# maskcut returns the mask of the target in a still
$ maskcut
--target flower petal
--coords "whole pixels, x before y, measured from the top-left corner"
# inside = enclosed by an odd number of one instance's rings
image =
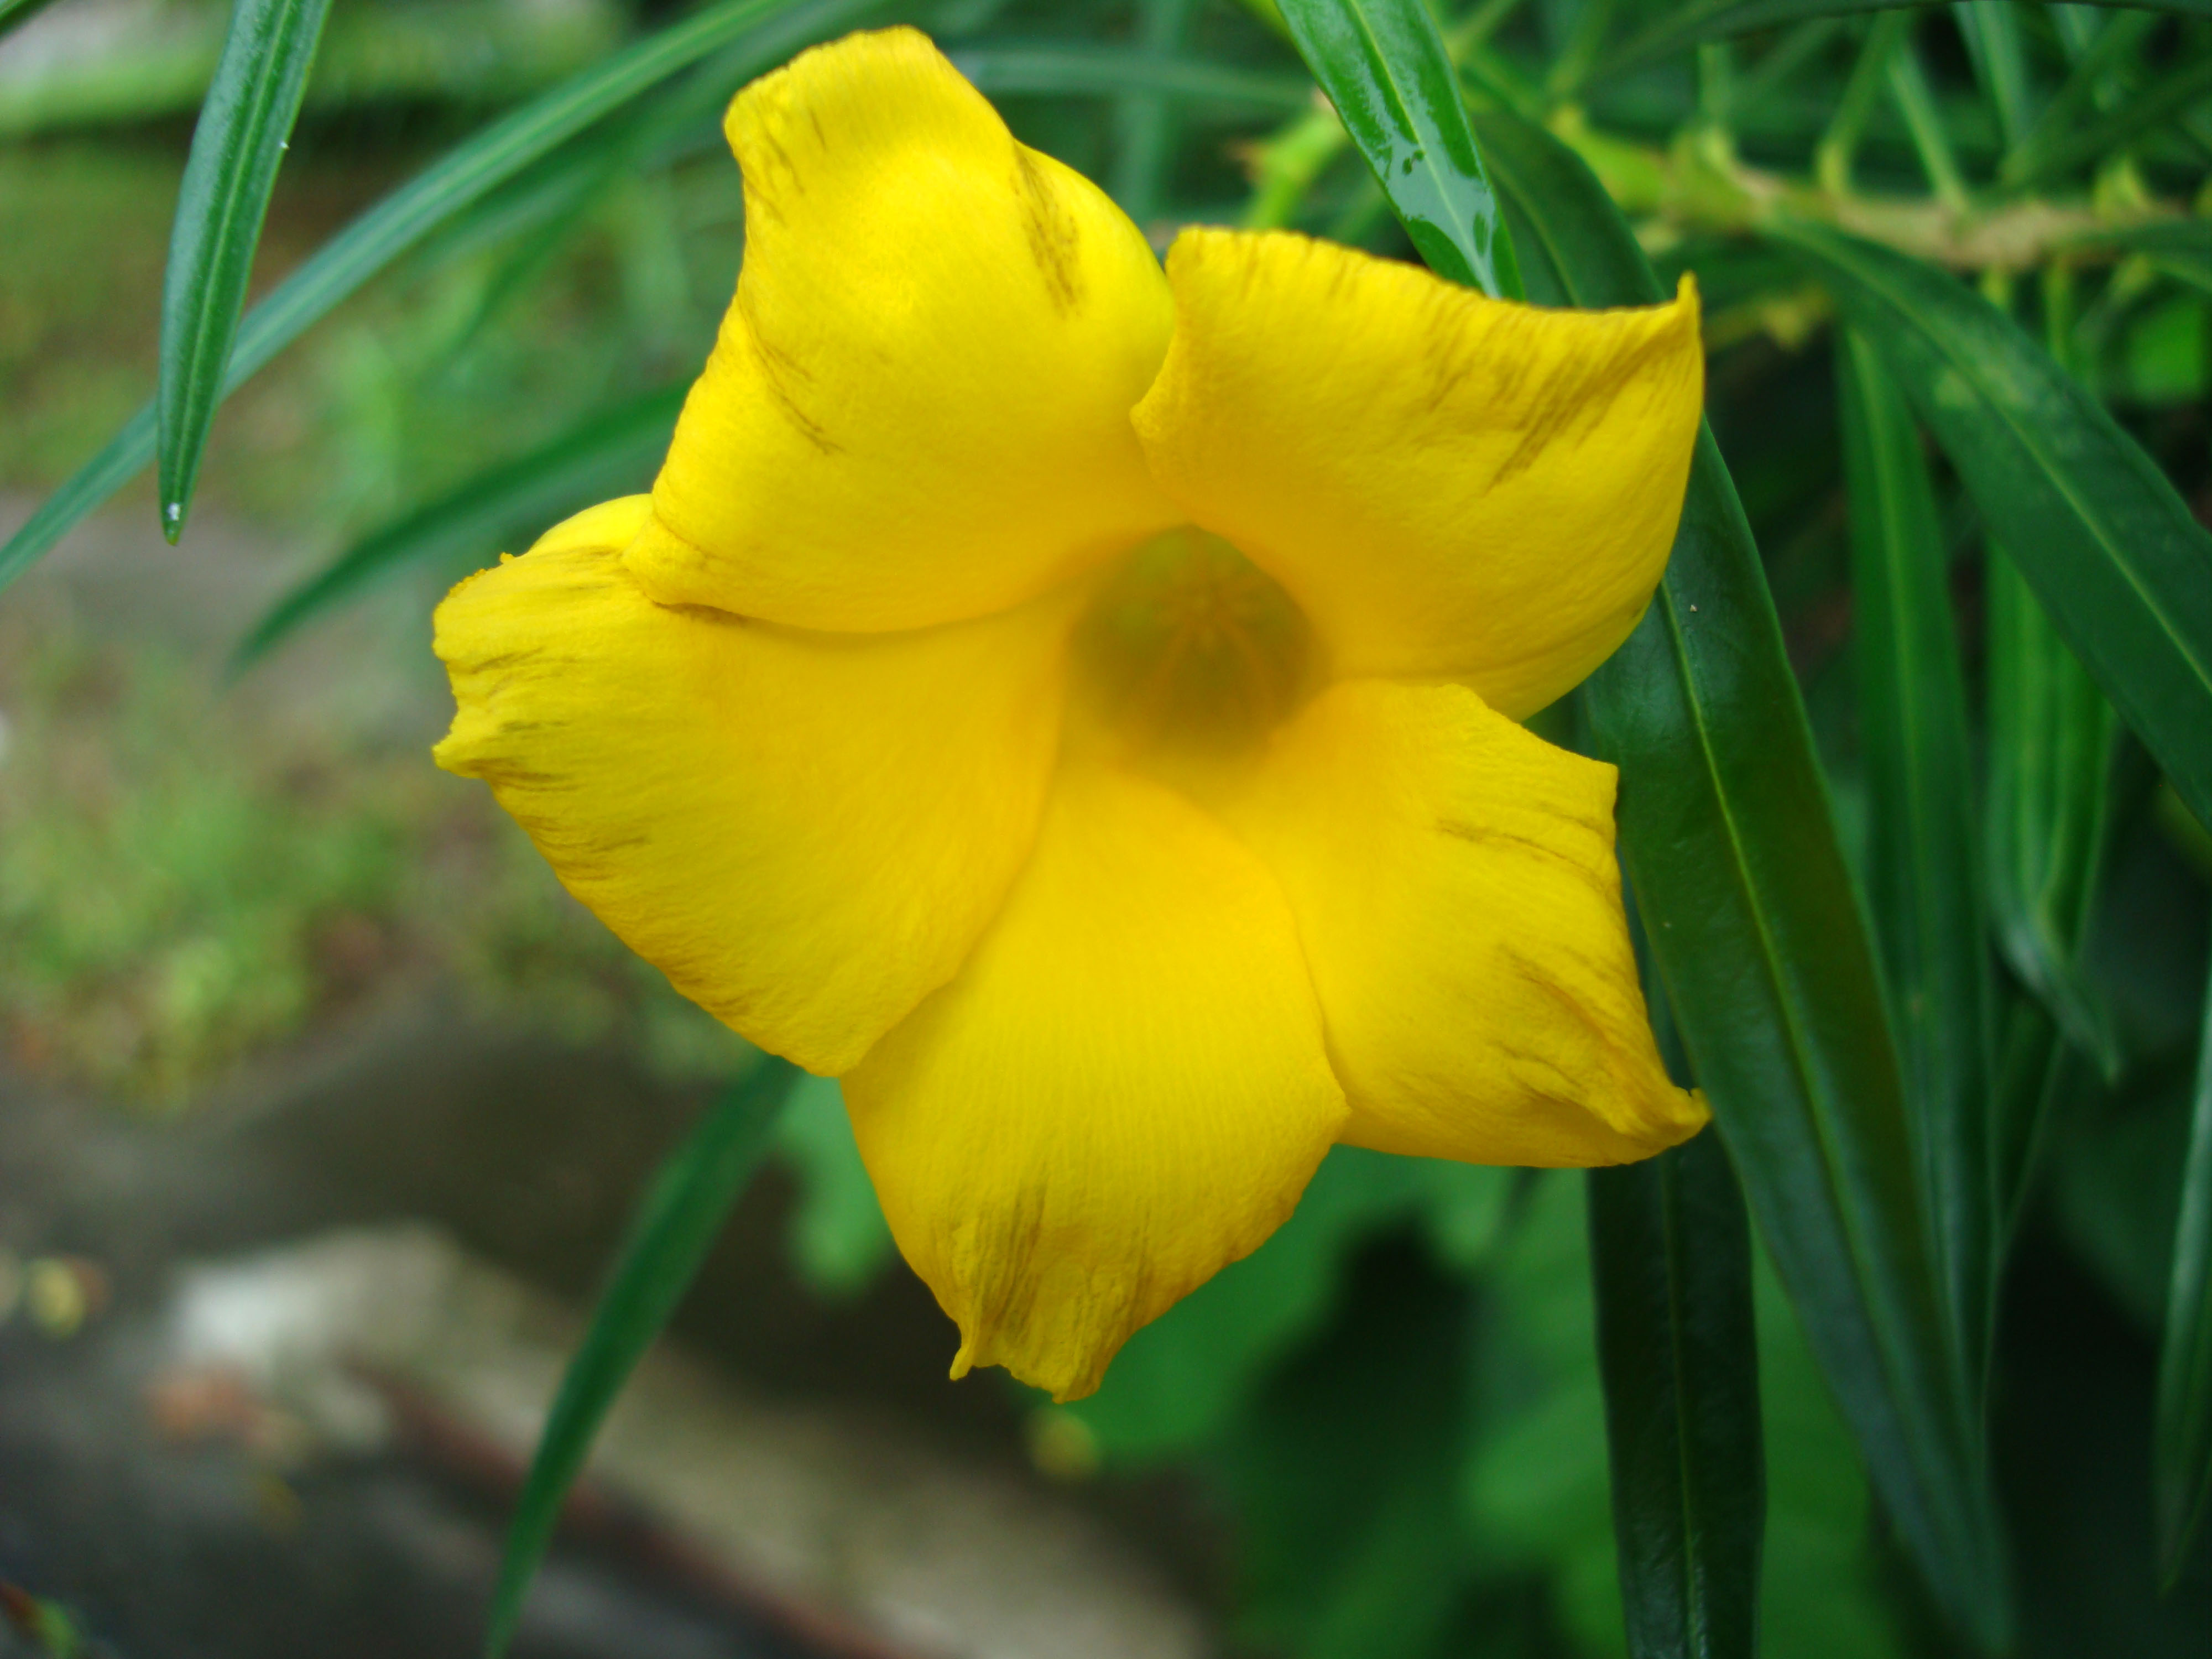
[[[437,611],[437,648],[452,676],[459,713],[435,757],[448,770],[483,778],[574,895],[684,993],[755,1042],[818,1073],[842,1073],[930,992],[951,978],[1000,906],[1032,842],[1056,746],[1066,633],[1077,595],[1056,596],[985,621],[896,635],[816,635],[648,600],[619,554],[648,511],[641,495],[595,507],[552,531],[528,554],[464,581]]]
[[[1102,766],[1063,770],[1030,866],[961,976],[888,1035],[843,1084],[860,1148],[901,1249],[963,1332],[953,1375],[994,1363],[1065,1400],[1091,1393],[1125,1338],[1227,1264],[1255,1249],[1288,1215],[1344,1117],[1290,915],[1267,872],[1217,823],[1164,787]]]
[[[1006,608],[1093,566],[1180,518],[1152,483],[1127,416],[1157,372],[1172,326],[1172,303],[1158,261],[1134,226],[1088,180],[1013,140],[992,106],[917,32],[904,28],[855,35],[808,52],[738,94],[726,125],[745,181],[746,252],[734,300],[709,362],[687,402],[653,496],[654,518],[629,560],[653,595],[817,629],[878,630],[933,625]]]
[[[1685,1139],[1706,1121],[1703,1102],[1669,1083],[1656,1050],[1625,923],[1613,843],[1614,769],[1551,747],[1459,688],[1363,681],[1334,685],[1282,729],[1249,793],[1229,809],[1229,818],[1273,869],[1289,897],[1323,1011],[1332,1058],[1352,1107],[1344,1141],[1391,1152],[1486,1163],[1577,1167],[1633,1161]]]
[[[1642,614],[1664,568],[1679,516],[1703,397],[1697,301],[1688,277],[1673,305],[1607,312],[1553,311],[1492,301],[1416,268],[1291,234],[1190,230],[1178,238],[1167,264],[1179,315],[1166,365],[1133,416],[1157,477],[1200,526],[1228,539],[1282,583],[1316,624],[1341,676],[1460,679],[1516,720],[1557,699],[1612,653]]]

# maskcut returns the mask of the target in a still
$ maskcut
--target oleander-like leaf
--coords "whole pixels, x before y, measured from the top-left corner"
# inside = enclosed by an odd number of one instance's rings
[[[349,224],[248,312],[239,328],[221,390],[226,397],[309,327],[429,233],[640,94],[747,36],[759,68],[855,21],[884,0],[723,0],[684,21],[646,38],[526,104],[462,144]],[[85,517],[112,496],[154,456],[156,414],[150,404],[134,415],[106,446],[49,497],[0,549],[1,591]]]
[[[2154,1434],[2154,1489],[2162,1573],[2170,1589],[2187,1565],[2190,1547],[2212,1507],[2212,986],[2209,988],[2198,1060],[2189,1146],[2185,1169],[2159,1376]]]
[[[2212,94],[2212,54],[2186,63],[2136,91],[2096,118],[2068,124],[2063,130],[2046,135],[2039,128],[2039,142],[2032,142],[2013,153],[2002,170],[2002,182],[2014,189],[2028,188],[2059,174],[2117,154],[2136,137],[2178,116]]]
[[[1703,41],[1715,40],[1811,18],[1935,6],[1948,0],[1686,0],[1632,39],[1603,65],[1608,76]],[[2212,16],[2212,0],[2086,0],[2090,4],[2169,12],[2189,16]]]
[[[487,563],[496,550],[495,539],[522,525],[549,525],[595,500],[643,487],[665,449],[688,386],[680,385],[655,390],[593,415],[544,447],[473,477],[436,501],[386,525],[349,548],[330,564],[282,596],[250,629],[234,652],[234,668],[247,667],[301,626],[368,585],[411,566],[465,554]]]
[[[2119,726],[2111,705],[2069,648],[2009,556],[1992,546],[1984,574],[1989,763],[1985,865],[1997,939],[2009,969],[2054,1016],[2067,1036],[2111,1078],[2120,1064],[2111,1019],[2078,961],[2111,821],[2111,771]]]
[[[2212,218],[2166,219],[2122,229],[2098,233],[2082,239],[2083,245],[2120,248],[2143,253],[2162,271],[2203,292],[2212,292]]]
[[[1589,1200],[1600,1365],[1605,1391],[1613,1510],[1631,1659],[1752,1659],[1757,1651],[1765,1487],[1748,1225],[1741,1193],[1719,1136],[1708,1132],[1655,1158],[1589,1173]]]
[[[583,1467],[599,1429],[633,1370],[673,1314],[720,1227],[757,1168],[769,1142],[778,1110],[801,1073],[780,1058],[764,1057],[751,1073],[725,1092],[658,1172],[639,1209],[583,1341],[568,1364],[543,1430],[511,1526],[487,1627],[486,1659],[501,1659],[513,1638],[527,1589],[553,1534],[568,1492]]]
[[[2033,93],[2017,7],[2011,0],[1954,0],[1951,9],[1980,82],[1996,112],[1999,133],[2008,149],[2020,143],[2033,119]]]
[[[1688,1054],[1729,1148],[1747,1200],[1901,1540],[1954,1621],[1985,1649],[2002,1645],[2011,1617],[1996,1526],[1948,1347],[1911,1150],[1899,1073],[1874,959],[1747,522],[1710,432],[1701,434],[1672,562],[1651,609],[1626,645],[1582,690],[1598,752],[1621,768],[1620,815],[1625,860]],[[1600,306],[1652,302],[1661,294],[1632,232],[1583,161],[1543,131],[1503,112],[1480,115],[1476,129],[1506,205],[1534,297],[1541,302]]]
[[[160,520],[164,535],[173,544],[180,536],[216,410],[276,173],[297,117],[330,0],[237,0],[223,47],[195,130],[179,191],[164,282],[156,406]]]
[[[1952,461],[1989,531],[2018,563],[2054,622],[2201,822],[2212,822],[2212,542],[2161,471],[2084,389],[1983,297],[1945,272],[1887,249],[1826,228],[1788,221],[1771,233],[1802,255],[1852,324],[1870,337]]]
[[[1518,297],[1522,290],[1510,240],[1503,229],[1495,192],[1485,172],[1459,90],[1458,78],[1425,0],[1281,0],[1282,13],[1301,54],[1331,101],[1424,260],[1441,275],[1494,296]]]
[[[1911,411],[1870,342],[1846,329],[1837,344],[1843,445],[1850,511],[1859,721],[1865,758],[1870,826],[1867,869],[1869,894],[1896,1024],[1935,1251],[1970,1398],[1979,1400],[1990,1316],[1991,1272],[1988,1136],[1992,1065],[1991,989],[1965,678],[1948,587],[1947,550],[1925,457]]]

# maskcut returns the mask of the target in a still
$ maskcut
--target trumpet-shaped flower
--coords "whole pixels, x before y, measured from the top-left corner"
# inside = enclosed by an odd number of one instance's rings
[[[895,29],[817,48],[742,93],[726,122],[746,191],[746,253],[732,306],[651,494],[595,507],[453,591],[436,618],[459,710],[437,760],[487,781],[574,894],[682,991],[759,1046],[842,1081],[858,1142],[900,1248],[961,1329],[954,1373],[995,1363],[1066,1399],[1091,1392],[1124,1339],[1278,1227],[1333,1143],[1478,1162],[1573,1167],[1638,1159],[1692,1135],[1706,1116],[1657,1059],[1626,931],[1613,847],[1613,769],[1549,746],[1516,723],[1570,690],[1621,642],[1651,598],[1676,526],[1703,391],[1695,295],[1638,311],[1560,313],[1486,300],[1417,269],[1290,234],[1185,230],[1164,262],[1093,185],[1013,140],[991,106],[917,33]]]

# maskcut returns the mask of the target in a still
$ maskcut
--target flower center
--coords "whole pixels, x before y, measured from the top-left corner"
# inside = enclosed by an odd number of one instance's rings
[[[1131,757],[1209,759],[1252,749],[1310,693],[1316,665],[1307,619],[1282,587],[1226,541],[1190,526],[1160,535],[1136,549],[1104,580],[1074,638],[1078,704],[1091,726]]]

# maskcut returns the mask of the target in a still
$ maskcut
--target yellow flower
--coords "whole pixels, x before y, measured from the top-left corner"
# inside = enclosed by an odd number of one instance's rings
[[[899,1246],[962,1331],[954,1371],[997,1363],[1065,1400],[1091,1392],[1125,1338],[1278,1227],[1332,1143],[1486,1163],[1581,1166],[1644,1158],[1695,1133],[1706,1115],[1660,1067],[1627,943],[1613,851],[1613,769],[1551,748],[1515,723],[1569,690],[1620,644],[1650,599],[1677,523],[1703,389],[1694,292],[1648,310],[1565,313],[1489,301],[1413,268],[1292,235],[1186,230],[1162,268],[1137,229],[1086,179],[1014,142],[991,106],[918,33],[892,29],[811,51],[738,96],[726,125],[745,182],[748,249],[733,302],[652,494],[595,507],[453,591],[436,618],[459,710],[439,763],[486,781],[577,896],[684,993],[761,1047],[842,1081],[860,1145]]]

